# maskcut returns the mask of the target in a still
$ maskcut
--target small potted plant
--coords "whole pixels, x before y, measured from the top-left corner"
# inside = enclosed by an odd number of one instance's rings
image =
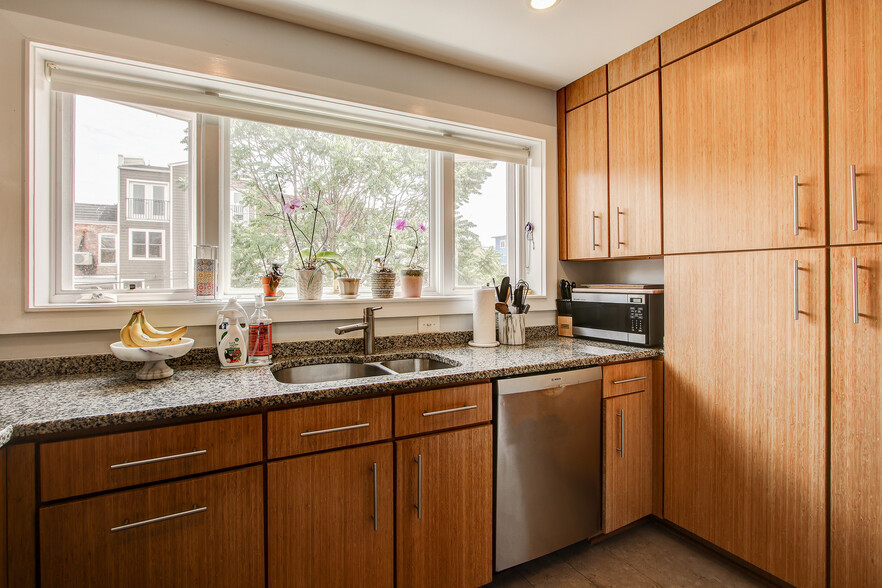
[[[419,248],[419,235],[426,232],[426,226],[423,222],[419,222],[416,227],[407,223],[406,219],[400,219],[395,222],[394,228],[399,231],[403,231],[408,228],[413,231],[415,237],[415,241],[408,266],[400,270],[402,297],[409,298],[416,298],[421,297],[423,284],[424,268],[414,264],[414,259]]]
[[[373,260],[378,266],[371,275],[371,292],[373,298],[392,298],[394,293],[396,274],[391,269],[386,266],[386,261],[385,256],[378,256]]]

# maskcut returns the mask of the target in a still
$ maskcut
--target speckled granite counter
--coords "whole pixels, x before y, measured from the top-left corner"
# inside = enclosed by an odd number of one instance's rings
[[[174,377],[143,383],[134,378],[134,371],[29,377],[0,381],[0,445],[16,438],[31,438],[54,433],[130,423],[153,421],[354,396],[507,376],[649,358],[661,355],[661,350],[607,344],[567,338],[552,337],[531,340],[523,347],[474,348],[462,345],[423,346],[390,350],[367,357],[366,362],[416,354],[456,362],[458,366],[437,370],[310,384],[287,384],[276,381],[273,370],[304,363],[305,357],[281,358],[274,366],[223,370],[216,364],[196,364],[177,367]],[[314,363],[352,358],[361,360],[363,356],[351,355],[324,355]]]

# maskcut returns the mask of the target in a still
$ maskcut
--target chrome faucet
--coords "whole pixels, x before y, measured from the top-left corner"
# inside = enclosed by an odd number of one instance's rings
[[[382,309],[382,307],[365,307],[363,310],[363,322],[337,327],[335,329],[335,333],[339,335],[353,331],[359,330],[363,330],[364,352],[365,355],[372,355],[374,351],[374,311]]]

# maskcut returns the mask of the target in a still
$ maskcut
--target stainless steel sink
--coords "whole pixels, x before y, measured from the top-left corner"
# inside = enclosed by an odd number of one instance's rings
[[[279,381],[284,383],[305,384],[394,374],[392,370],[380,365],[371,363],[328,363],[324,364],[306,365],[286,368],[273,372],[274,377]]]
[[[442,369],[452,367],[452,364],[434,359],[430,358],[422,358],[418,357],[416,358],[398,359],[379,362],[379,364],[393,370],[397,373],[408,373],[431,370]]]

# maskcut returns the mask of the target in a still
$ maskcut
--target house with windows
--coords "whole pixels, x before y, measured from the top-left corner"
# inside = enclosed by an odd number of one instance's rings
[[[74,283],[79,287],[91,287],[103,289],[112,289],[117,287],[118,279],[118,204],[74,203],[73,253]]]

